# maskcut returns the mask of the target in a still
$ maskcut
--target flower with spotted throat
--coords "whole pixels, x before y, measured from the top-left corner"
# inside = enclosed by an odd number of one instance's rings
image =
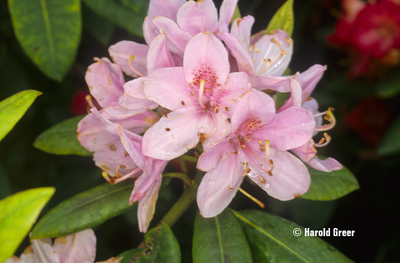
[[[156,123],[145,132],[143,139],[143,154],[156,159],[169,160],[178,157],[190,149],[196,146],[198,142],[202,141],[204,148],[208,148],[215,143],[225,138],[230,132],[230,124],[228,120],[230,116],[230,110],[238,99],[248,90],[249,86],[247,74],[243,72],[230,73],[230,68],[227,50],[219,40],[210,32],[196,34],[189,42],[185,50],[183,67],[162,68],[154,71],[147,76],[143,84],[143,90],[148,99],[152,100],[172,112],[166,114]]]
[[[275,103],[269,95],[254,89],[252,89],[238,101],[231,116],[232,132],[228,138],[205,151],[199,158],[197,168],[204,171],[208,171],[202,180],[197,193],[197,201],[201,214],[205,217],[213,217],[220,213],[230,202],[236,193],[243,179],[246,175],[270,195],[280,200],[289,200],[306,192],[310,184],[310,176],[307,168],[300,160],[287,151],[302,145],[311,139],[315,126],[314,116],[308,111],[299,107],[291,107],[275,115]]]

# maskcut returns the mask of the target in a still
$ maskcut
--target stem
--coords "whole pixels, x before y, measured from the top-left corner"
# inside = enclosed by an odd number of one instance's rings
[[[164,217],[162,220],[164,222],[171,227],[190,207],[194,201],[195,201],[198,187],[203,176],[204,172],[197,170],[195,176],[193,185],[191,187],[187,187],[184,191],[182,195],[174,205]]]

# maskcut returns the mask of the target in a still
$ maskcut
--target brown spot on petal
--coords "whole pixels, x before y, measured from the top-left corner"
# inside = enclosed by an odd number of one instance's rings
[[[112,151],[116,151],[117,149],[115,145],[114,144],[110,144],[109,147],[110,150]]]

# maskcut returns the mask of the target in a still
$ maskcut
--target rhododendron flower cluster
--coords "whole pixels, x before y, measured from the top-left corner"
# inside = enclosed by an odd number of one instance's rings
[[[393,66],[398,65],[400,58],[400,2],[397,0],[382,0],[365,2],[361,0],[342,0],[343,13],[336,25],[334,33],[328,37],[328,41],[336,46],[349,47],[351,52],[354,61],[348,76],[353,77],[360,75],[369,75],[374,74],[379,67],[386,66]]]
[[[169,161],[179,157],[198,145],[202,146],[203,152],[199,157],[197,168],[206,172],[198,189],[197,201],[201,214],[205,217],[215,216],[227,206],[236,193],[246,175],[270,195],[281,200],[289,200],[306,192],[310,184],[310,175],[304,162],[318,170],[329,171],[340,169],[341,165],[332,158],[318,160],[316,147],[325,146],[331,138],[325,133],[321,140],[316,143],[313,138],[319,131],[327,131],[336,124],[331,109],[319,113],[317,102],[310,96],[326,68],[320,65],[314,65],[304,72],[282,77],[289,64],[293,49],[293,41],[285,31],[277,30],[250,35],[254,19],[251,15],[236,20],[229,26],[238,0],[224,0],[218,13],[212,0],[195,1],[173,0],[152,0],[143,27],[146,44],[122,41],[110,47],[109,51],[113,62],[106,58],[99,59],[87,69],[86,79],[91,94],[98,103],[98,108],[89,100],[91,107],[90,113],[80,122],[77,132],[78,139],[83,146],[94,153],[94,162],[104,171],[103,176],[112,184],[128,179],[136,180],[129,203],[138,202],[139,229],[145,233],[153,215],[164,168]],[[274,99],[276,93],[291,93],[284,106],[278,107]],[[133,78],[126,83],[123,73]]]

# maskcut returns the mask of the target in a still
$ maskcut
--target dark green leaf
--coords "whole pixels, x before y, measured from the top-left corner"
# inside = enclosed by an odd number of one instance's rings
[[[225,211],[217,216],[212,218],[204,218],[198,213],[195,220],[193,243],[193,263],[220,262],[253,262],[250,248],[242,229],[238,221],[232,213],[230,209],[225,209]]]
[[[139,256],[149,250],[146,248],[138,248],[136,249],[129,250],[124,252],[119,255],[118,256],[119,260],[120,258],[120,263],[130,263],[132,258],[136,256]]]
[[[111,218],[126,212],[136,206],[136,203],[131,206],[129,204],[129,198],[134,185],[133,181],[128,181],[113,185],[106,183],[74,196],[58,205],[45,215],[34,228],[31,235],[31,239],[65,236],[75,233],[82,230],[96,226]]]
[[[38,96],[43,93],[33,90],[25,90],[27,91],[22,91],[0,102],[0,142],[16,124],[25,113],[30,106],[36,98]]]
[[[248,241],[252,252],[253,258],[255,262],[351,262],[350,260],[333,247],[318,237],[304,236],[304,228],[301,227],[283,218],[257,210],[247,210],[238,212],[234,211],[233,212],[240,222],[246,235]],[[298,237],[294,236],[293,232],[295,228],[299,228],[303,234]]]
[[[100,16],[85,5],[82,6],[83,27],[84,31],[88,32],[92,36],[98,41],[105,46],[108,46],[111,38],[114,32],[115,26],[112,22]]]
[[[38,1],[24,0],[8,0],[11,17],[15,33],[17,38],[24,50],[34,63],[48,76],[56,80],[61,80],[68,71],[74,60],[80,39],[81,31],[81,9],[79,0],[60,1],[58,0],[42,0]]]
[[[90,156],[94,154],[84,148],[79,142],[76,136],[76,132],[78,123],[84,116],[78,116],[73,118],[69,119],[55,125],[44,132],[38,136],[34,143],[35,147],[43,151],[54,154],[58,154],[62,155],[73,154],[86,156]]]
[[[181,262],[181,254],[179,245],[173,233],[167,224],[161,223],[160,225],[152,229],[145,234],[145,240],[147,249],[148,250],[137,256],[135,263],[143,263],[164,262],[177,263]]]
[[[308,167],[311,177],[311,184],[309,190],[303,195],[299,197],[312,200],[331,200],[336,199],[345,195],[359,188],[358,182],[352,173],[345,167],[340,170],[329,172],[325,172],[319,171],[311,167]]]
[[[128,180],[114,185],[106,183],[76,195],[58,205],[45,215],[32,230],[31,239],[65,236],[75,233],[82,230],[96,226],[111,218],[124,213],[137,206],[137,202],[129,206],[129,198],[134,186],[134,182]],[[160,191],[166,188],[171,178],[164,178],[160,187]]]
[[[275,30],[280,29],[287,32],[290,36],[292,35],[294,24],[293,2],[293,0],[287,0],[275,14],[271,20],[265,32],[266,34],[270,34],[271,31]]]
[[[391,125],[386,132],[382,140],[382,141],[377,150],[379,155],[385,155],[394,154],[400,152],[400,138],[399,140],[400,132],[400,116],[397,117],[397,118]]]
[[[84,3],[97,13],[113,22],[117,25],[127,30],[131,33],[138,36],[143,36],[142,27],[143,22],[147,12],[148,5],[148,1],[139,1],[117,0],[83,0]]]
[[[13,255],[13,254],[29,231],[39,215],[42,209],[54,193],[55,189],[51,187],[44,188],[40,188],[32,189],[17,193],[4,199],[0,200],[0,241],[2,245],[0,247],[0,262],[5,262],[6,259]]]

